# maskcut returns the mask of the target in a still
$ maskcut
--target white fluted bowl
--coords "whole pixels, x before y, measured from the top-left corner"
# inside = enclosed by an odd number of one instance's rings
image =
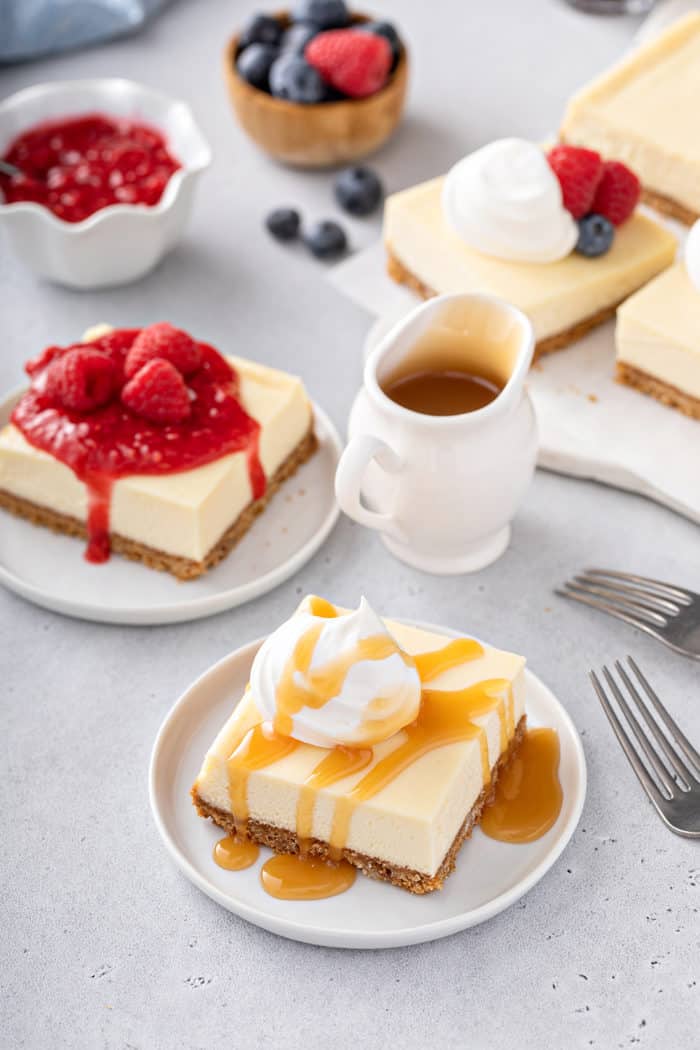
[[[162,131],[175,157],[183,165],[170,177],[160,201],[154,206],[123,204],[109,205],[80,222],[71,224],[55,216],[47,207],[33,202],[0,203],[0,225],[5,229],[17,255],[37,274],[68,287],[86,289],[113,286],[136,280],[152,269],[179,239],[190,215],[195,185],[212,158],[210,150],[187,105],[137,83],[123,79],[94,79],[40,84],[14,94],[0,104],[0,155],[15,137],[39,122],[93,112],[142,120]]]

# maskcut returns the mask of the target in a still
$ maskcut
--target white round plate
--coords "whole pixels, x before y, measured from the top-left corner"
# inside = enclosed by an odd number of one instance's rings
[[[123,624],[165,624],[199,619],[239,605],[275,588],[302,567],[322,545],[340,515],[334,493],[334,476],[341,449],[340,437],[324,412],[314,403],[315,427],[320,449],[284,485],[239,544],[221,564],[198,579],[182,582],[170,575],[115,556],[100,566],[84,561],[84,543],[14,517],[3,511],[0,533],[0,583],[29,600],[57,612],[94,621]],[[7,423],[20,391],[0,403],[0,427]]]
[[[461,850],[456,869],[440,891],[420,897],[390,885],[359,876],[350,891],[330,899],[311,902],[281,901],[267,895],[259,883],[260,865],[271,852],[261,848],[261,859],[249,869],[235,873],[221,869],[212,859],[212,848],[223,832],[196,814],[189,793],[207,750],[245,688],[254,656],[261,643],[260,639],[231,653],[197,680],[173,707],[162,725],[153,748],[150,770],[150,800],[155,822],[169,852],[189,880],[225,908],[263,928],[289,938],[318,945],[347,948],[383,948],[407,945],[438,939],[483,922],[512,905],[543,877],[565,848],[579,820],[586,792],[586,765],[580,738],[569,716],[550,690],[531,671],[526,671],[526,705],[529,726],[550,726],[558,730],[561,748],[560,775],[564,798],[562,810],[554,827],[538,841],[525,845],[509,845],[490,839],[477,829]],[[457,637],[458,632],[419,623],[424,628]]]

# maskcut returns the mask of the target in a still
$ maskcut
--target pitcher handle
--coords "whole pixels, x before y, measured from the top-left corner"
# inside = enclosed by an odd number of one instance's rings
[[[374,460],[380,468],[391,474],[398,474],[403,468],[403,462],[400,456],[383,440],[371,434],[362,434],[351,438],[340,459],[335,476],[335,487],[336,497],[341,508],[348,516],[361,524],[389,535],[399,542],[406,543],[405,534],[392,515],[371,511],[362,504],[360,496],[363,477],[369,464]]]

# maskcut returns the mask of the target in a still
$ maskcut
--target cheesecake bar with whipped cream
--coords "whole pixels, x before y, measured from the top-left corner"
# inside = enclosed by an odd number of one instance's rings
[[[385,208],[384,233],[390,276],[426,297],[466,291],[488,293],[511,302],[526,313],[535,327],[536,355],[563,348],[610,317],[621,302],[673,262],[677,242],[669,231],[631,206],[629,215],[613,227],[607,219],[602,225],[608,241],[582,240],[581,231],[589,216],[574,217],[567,208],[560,183],[542,147],[517,139],[505,139],[489,144],[456,164],[447,176],[436,178],[388,197]]]
[[[454,867],[459,850],[478,822],[502,771],[516,753],[525,730],[525,659],[466,637],[456,639],[377,617],[364,598],[355,612],[337,608],[321,598],[308,597],[289,620],[267,638],[254,659],[247,688],[207,752],[191,793],[197,810],[232,836],[271,847],[275,852],[349,863],[364,873],[419,894],[439,889]]]
[[[700,220],[692,229],[686,242],[685,259],[667,270],[625,302],[618,311],[616,331],[617,364],[616,373],[618,381],[652,397],[694,419],[700,420]]]
[[[570,101],[561,128],[563,141],[590,147],[631,166],[637,173],[642,183],[644,201],[688,225],[700,217],[700,137],[698,133],[698,100],[700,96],[700,12],[694,11],[674,23],[656,38],[628,54],[615,66],[578,92]]]
[[[9,424],[0,431],[0,507],[56,531],[86,538],[88,561],[105,561],[110,550],[183,579],[195,578],[222,560],[245,533],[279,487],[316,449],[312,408],[300,379],[238,357],[224,358],[218,351],[163,323],[138,330],[97,326],[70,348],[51,347],[26,366],[32,383],[15,407]]]

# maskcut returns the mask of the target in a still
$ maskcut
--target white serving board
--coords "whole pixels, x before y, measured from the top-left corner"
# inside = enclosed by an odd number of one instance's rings
[[[577,477],[592,479],[647,496],[700,523],[700,423],[614,381],[614,322],[610,322],[596,329],[572,347],[543,357],[531,371],[528,384],[537,415],[540,434],[538,466]],[[420,302],[412,292],[396,284],[386,275],[384,246],[378,243],[330,270],[329,278],[336,287],[379,318],[368,335],[367,346],[374,345],[395,322]]]

